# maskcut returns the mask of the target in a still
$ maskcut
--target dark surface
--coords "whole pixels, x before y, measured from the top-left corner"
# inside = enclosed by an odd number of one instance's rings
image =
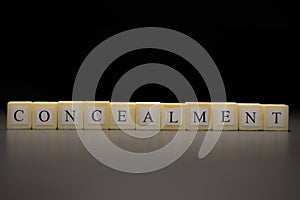
[[[22,199],[26,200],[39,199],[119,199],[199,199],[276,199],[300,199],[299,187],[300,183],[300,161],[299,157],[300,147],[299,121],[300,117],[299,113],[291,111],[290,132],[258,131],[254,132],[238,131],[227,131],[223,132],[218,142],[210,154],[202,160],[198,159],[197,155],[205,133],[199,131],[194,142],[187,152],[179,159],[166,168],[148,174],[130,174],[121,172],[108,168],[93,158],[83,146],[76,132],[71,130],[66,131],[56,130],[45,131],[31,130],[4,130],[5,125],[4,114],[1,115],[0,152],[0,198],[5,200]],[[120,132],[115,131],[110,133],[119,139],[120,146],[130,148],[134,139],[124,135]],[[143,149],[159,145],[160,139],[155,136],[139,147]],[[168,134],[167,138],[171,139],[173,132],[164,132],[161,134]]]

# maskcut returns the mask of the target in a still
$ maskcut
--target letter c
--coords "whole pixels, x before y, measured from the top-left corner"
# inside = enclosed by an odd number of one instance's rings
[[[24,110],[16,110],[14,113],[14,119],[19,122],[23,121],[24,119],[25,118],[18,119],[17,117],[17,113],[20,112],[23,114],[24,114]]]

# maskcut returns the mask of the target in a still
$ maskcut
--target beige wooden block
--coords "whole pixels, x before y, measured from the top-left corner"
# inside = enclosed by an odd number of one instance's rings
[[[161,120],[160,113],[161,107],[159,102],[148,102],[150,103],[144,102],[137,102],[136,105],[136,129],[139,130],[160,130],[161,128]]]
[[[35,129],[57,129],[57,102],[33,102],[32,105],[32,128]]]
[[[211,103],[205,102],[186,102],[186,118],[187,116],[186,129],[189,130],[207,130],[211,129],[212,125],[212,120]]]
[[[263,128],[263,115],[262,105],[257,103],[238,103],[239,111],[239,130],[262,130]]]
[[[110,124],[110,129],[130,129],[134,130],[135,128],[135,108],[136,104],[132,102],[113,102],[109,105],[111,105]]]
[[[262,104],[263,108],[263,130],[280,130],[278,131],[288,130],[289,116],[289,108],[287,105],[281,104]]]
[[[83,101],[59,101],[58,104],[58,129],[83,129],[83,103],[84,105]]]
[[[11,101],[13,102],[8,102],[7,107],[7,129],[31,129],[32,125],[32,116],[31,112],[32,108],[32,102],[30,101]]]
[[[110,110],[110,102],[108,101],[85,101],[84,104],[84,129],[109,129],[109,116],[111,111]]]
[[[230,102],[227,102],[223,103],[213,103],[211,104],[212,108],[213,122],[213,130],[238,130],[238,107],[237,103]]]
[[[164,130],[185,130],[186,128],[186,116],[185,107],[186,107],[184,103],[161,103],[161,123],[162,121],[161,128]]]

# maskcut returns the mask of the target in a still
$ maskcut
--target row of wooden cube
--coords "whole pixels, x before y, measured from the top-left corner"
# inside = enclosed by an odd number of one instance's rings
[[[140,102],[135,103],[129,102],[89,101],[60,101],[58,102],[8,102],[7,111],[7,128],[10,129],[96,129],[128,129],[151,130],[288,130],[289,109],[287,105],[281,104],[277,104],[213,103],[197,102],[175,103],[152,103]]]

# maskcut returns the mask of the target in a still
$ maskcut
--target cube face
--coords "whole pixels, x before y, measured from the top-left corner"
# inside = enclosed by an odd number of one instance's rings
[[[259,104],[250,103],[252,104],[241,103],[243,104],[238,104],[239,110],[239,130],[262,130],[263,128],[263,113],[262,106],[263,105]]]
[[[143,102],[137,102],[136,105],[136,129],[139,130],[160,130],[161,128],[161,113],[160,115],[161,110],[161,106],[159,102],[147,103]]]
[[[161,106],[161,128],[164,130],[185,130],[186,128],[186,111],[185,113],[186,107],[184,103],[162,103]]]
[[[213,130],[238,130],[238,105],[235,103],[212,103],[211,106],[212,106],[213,120]]]
[[[31,129],[32,125],[32,102],[28,101],[20,102],[22,101],[18,102],[9,102],[7,105],[7,129]]]
[[[288,129],[289,109],[287,105],[281,104],[267,104],[263,105],[263,130],[276,130],[283,131],[288,130]]]
[[[115,102],[117,103],[112,103],[110,104],[111,108],[110,119],[110,124],[109,128],[112,129],[135,129],[135,110],[136,104],[134,103],[129,102],[127,103],[121,103]]]
[[[207,130],[211,129],[212,124],[211,105],[210,103],[202,102],[186,102],[186,119],[187,117],[186,124],[186,129],[189,130]]]
[[[58,103],[56,102],[33,102],[32,105],[32,128],[35,129],[56,129],[57,127],[57,107]]]
[[[84,104],[84,129],[109,129],[109,115],[111,111],[110,110],[110,102],[108,101],[85,101]]]
[[[59,101],[58,104],[58,129],[83,129],[83,102],[81,101]]]

